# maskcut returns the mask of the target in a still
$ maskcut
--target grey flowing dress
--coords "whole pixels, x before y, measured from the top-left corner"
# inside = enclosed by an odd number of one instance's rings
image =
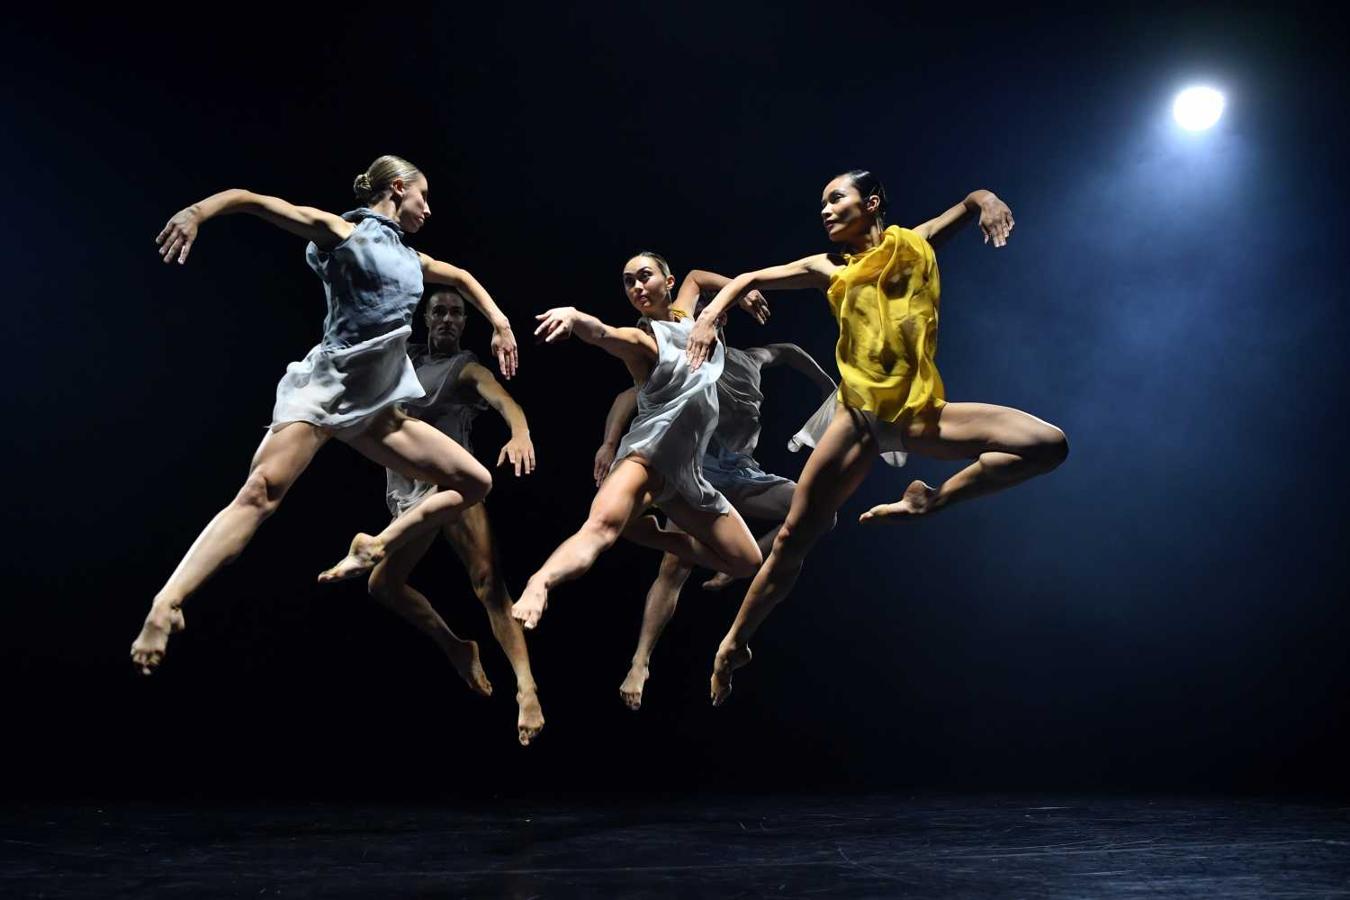
[[[686,345],[695,322],[691,317],[675,321],[645,320],[658,345],[658,359],[648,379],[638,388],[636,416],[619,446],[611,471],[626,457],[639,454],[664,479],[664,487],[654,501],[659,506],[678,495],[696,509],[721,513],[729,513],[730,503],[704,476],[701,465],[718,420],[718,379],[722,376],[726,354],[720,340],[707,360],[695,371],[690,371],[686,358]]]
[[[734,496],[745,489],[758,489],[780,483],[790,483],[790,479],[764,471],[754,457],[761,432],[760,410],[764,399],[761,389],[761,359],[754,354],[734,347],[727,347],[724,371],[718,382],[719,421],[703,461],[703,473],[720,492]]]
[[[409,416],[422,420],[435,427],[472,453],[471,432],[473,421],[488,406],[474,386],[460,384],[460,378],[466,365],[478,362],[473,351],[463,350],[451,355],[440,355],[424,350],[415,354],[412,360],[416,375],[425,391],[425,396],[406,402],[402,408]],[[415,506],[437,489],[435,484],[414,480],[386,468],[387,485],[386,500],[391,515],[397,517]]]

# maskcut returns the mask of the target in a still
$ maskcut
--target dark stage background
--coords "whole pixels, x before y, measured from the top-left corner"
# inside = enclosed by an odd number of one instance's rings
[[[899,4],[646,9],[384,8],[305,14],[272,9],[194,8],[191,19],[131,14],[12,22],[3,99],[8,348],[4,356],[6,593],[0,630],[10,797],[415,797],[492,792],[951,787],[1344,791],[1347,750],[1346,472],[1340,436],[1346,399],[1343,176],[1346,99],[1330,22],[1312,11],[1120,12],[915,16]],[[736,272],[824,250],[816,203],[827,178],[859,164],[884,176],[898,223],[916,224],[983,186],[1009,200],[1019,224],[1008,249],[992,252],[972,228],[943,250],[942,368],[950,397],[1017,405],[1064,427],[1073,453],[1055,475],[906,528],[862,530],[855,515],[916,477],[939,480],[954,467],[918,460],[900,474],[877,467],[758,641],[728,705],[706,703],[710,659],[744,589],[709,597],[692,585],[656,656],[644,710],[633,715],[618,700],[655,554],[620,545],[583,581],[560,590],[531,647],[548,725],[535,747],[516,747],[510,674],[450,549],[440,544],[416,574],[455,630],[480,641],[497,697],[473,698],[428,641],[367,600],[359,583],[319,589],[313,576],[340,556],[353,532],[383,524],[382,472],[338,443],[325,450],[243,557],[186,606],[188,627],[153,680],[135,675],[126,656],[151,597],[202,525],[233,494],[268,420],[277,378],[317,340],[324,301],[298,240],[243,216],[208,223],[185,269],[161,266],[151,240],[174,210],[234,185],[341,212],[355,174],[384,152],[406,155],[429,173],[433,217],[414,246],[474,271],[527,338],[534,313],[564,303],[627,321],[618,271],[635,248],[659,248],[677,266]],[[530,417],[541,466],[530,479],[500,476],[488,503],[513,591],[585,514],[604,412],[626,373],[598,350],[525,346],[513,391]],[[836,328],[820,295],[777,293],[769,327],[733,319],[732,342],[798,341],[828,367]],[[766,378],[765,468],[798,473],[784,442],[816,404],[800,378],[775,371]],[[1183,139],[1169,122],[1171,94],[1197,78],[1226,88],[1229,110],[1213,133]],[[495,456],[505,427],[486,415],[474,435],[482,457]],[[485,354],[488,329],[474,317],[465,342]]]

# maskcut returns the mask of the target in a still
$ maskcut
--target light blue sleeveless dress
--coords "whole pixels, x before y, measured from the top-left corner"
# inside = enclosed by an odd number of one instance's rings
[[[726,351],[719,340],[708,359],[695,371],[690,371],[686,358],[686,344],[695,322],[691,317],[676,321],[643,320],[654,336],[659,351],[656,365],[637,393],[637,414],[620,444],[610,471],[629,455],[641,455],[664,480],[663,490],[654,500],[657,506],[678,496],[699,510],[728,513],[731,504],[704,476],[700,465],[718,420],[717,382],[723,372]]]
[[[340,438],[351,438],[369,426],[375,415],[401,401],[423,397],[424,391],[406,351],[412,315],[424,291],[419,255],[403,242],[404,232],[396,222],[365,207],[345,213],[342,218],[356,225],[350,236],[327,251],[310,242],[305,255],[309,265],[324,283],[328,308],[321,342],[301,360],[290,364],[278,385],[271,426],[273,431],[290,422],[303,421],[322,427]]]

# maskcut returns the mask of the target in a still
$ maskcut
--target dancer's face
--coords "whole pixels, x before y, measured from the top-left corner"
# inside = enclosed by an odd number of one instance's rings
[[[399,224],[405,232],[410,234],[418,232],[430,216],[430,210],[428,198],[428,183],[425,177],[420,174],[410,181],[406,182],[397,178],[391,188]]]
[[[635,256],[626,263],[622,276],[624,289],[634,309],[644,316],[665,319],[671,302],[670,293],[674,284],[674,278],[665,274],[657,262],[646,256]]]
[[[830,242],[841,243],[851,241],[867,231],[875,220],[875,212],[880,199],[874,197],[863,198],[849,176],[841,175],[829,182],[824,189],[821,199],[821,218]]]
[[[457,347],[466,323],[464,300],[457,293],[444,291],[435,295],[430,299],[425,315],[425,322],[433,345],[439,347]]]

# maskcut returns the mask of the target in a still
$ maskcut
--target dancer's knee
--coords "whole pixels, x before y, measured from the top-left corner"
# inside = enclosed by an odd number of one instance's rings
[[[622,532],[622,523],[606,517],[590,517],[583,525],[579,532],[602,549],[607,549],[617,542]]]
[[[459,490],[465,498],[466,505],[473,505],[483,501],[491,491],[493,484],[491,473],[485,468],[481,468],[478,472],[471,473],[471,477],[466,479],[467,487]]]
[[[492,592],[498,577],[495,568],[490,561],[475,561],[468,566],[468,573],[473,593],[481,600],[487,600]]]
[[[728,561],[730,565],[725,573],[735,578],[749,578],[755,576],[763,562],[763,553],[755,542],[749,541],[747,547],[743,548]]]
[[[274,479],[270,478],[265,467],[259,466],[251,472],[231,505],[251,511],[261,518],[266,518],[275,512],[280,504],[285,492],[285,488]]]
[[[392,577],[386,565],[380,564],[372,571],[367,581],[367,588],[369,595],[378,601],[387,605],[392,601],[397,593],[399,585],[396,579]]]
[[[773,552],[783,560],[799,561],[804,557],[817,540],[833,528],[838,517],[832,514],[826,519],[819,520],[805,519],[784,522],[774,540]]]
[[[493,482],[491,474],[485,467],[480,465],[461,473],[439,486],[458,492],[463,498],[464,506],[471,506],[484,500],[491,490]]]
[[[659,577],[666,579],[686,578],[691,571],[677,556],[671,553],[664,553],[659,566]]]
[[[1028,456],[1044,471],[1050,471],[1062,464],[1067,458],[1069,450],[1066,434],[1061,430],[1053,426],[1047,426],[1038,437],[1039,438],[1032,451]]]

